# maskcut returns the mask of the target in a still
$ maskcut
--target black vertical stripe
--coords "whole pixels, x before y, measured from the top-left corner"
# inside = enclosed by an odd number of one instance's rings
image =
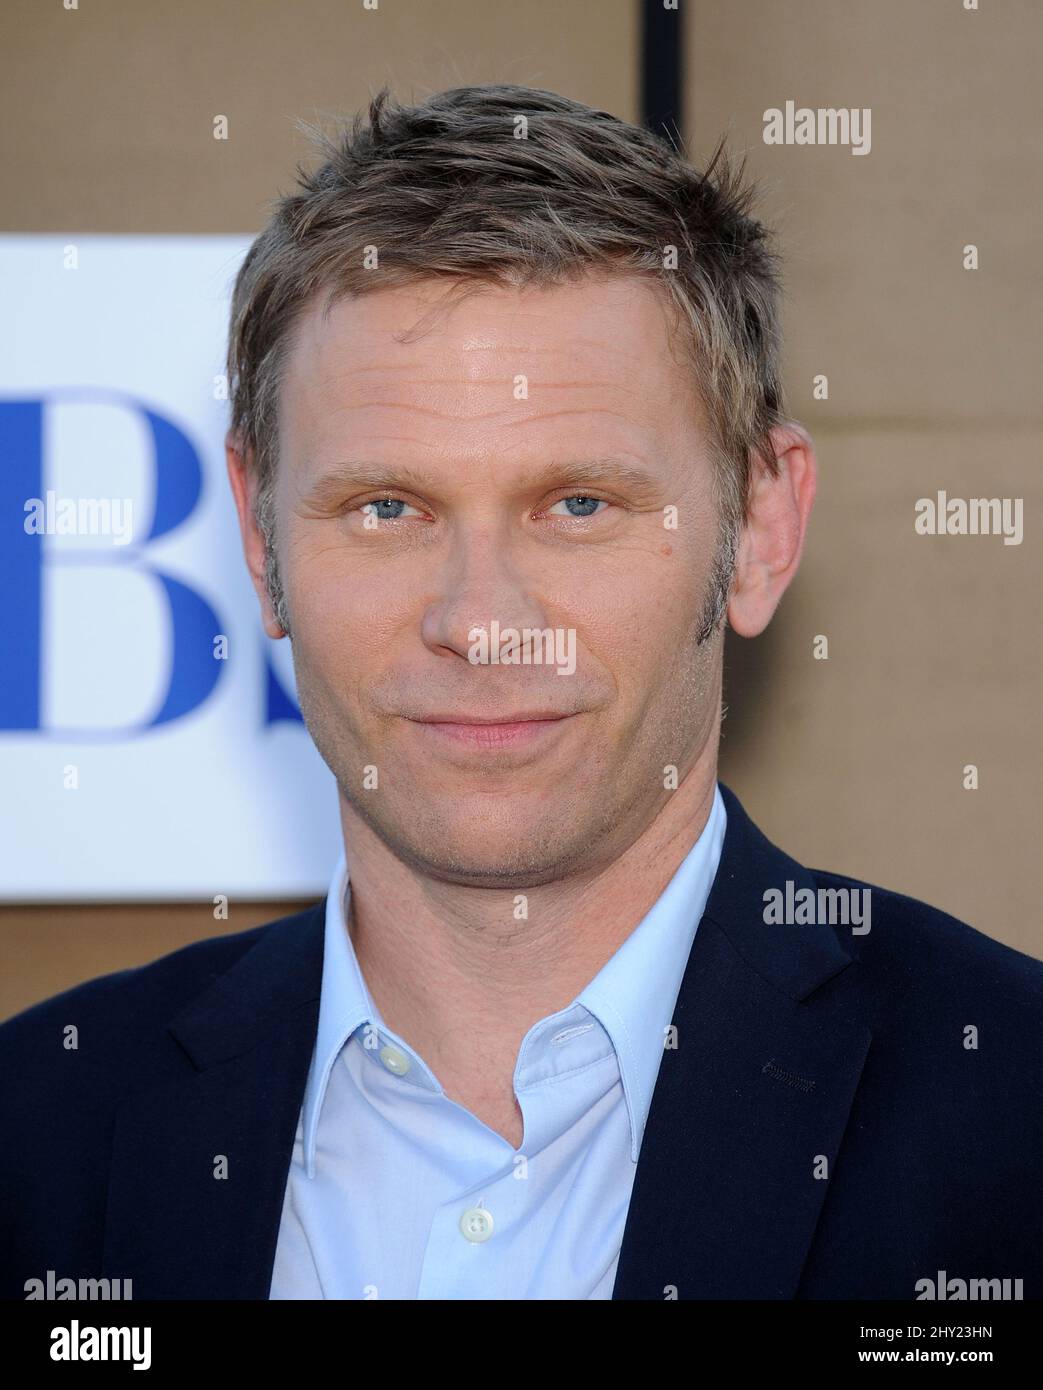
[[[664,137],[678,149],[683,149],[683,92],[682,75],[683,53],[683,18],[685,5],[693,0],[678,0],[678,9],[664,8],[663,0],[637,0],[640,10],[641,42],[641,86],[642,120],[647,128]]]

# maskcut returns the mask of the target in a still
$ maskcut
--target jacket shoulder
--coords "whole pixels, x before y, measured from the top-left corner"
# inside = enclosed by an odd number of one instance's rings
[[[869,976],[900,990],[906,997],[929,991],[953,1001],[964,999],[1037,1012],[1043,1008],[1043,961],[993,938],[959,918],[918,899],[845,875],[813,868],[812,875],[818,888],[829,894],[839,890],[857,904],[850,915],[864,918],[859,926],[841,923],[835,926],[845,950],[856,958]]]
[[[101,1266],[115,1129],[121,1104],[139,1092],[161,1094],[170,1086],[171,1105],[179,1104],[178,1084],[196,1074],[196,1060],[173,1025],[199,1007],[217,1030],[226,1021],[250,1022],[252,1008],[277,997],[296,958],[302,960],[303,989],[308,989],[318,942],[316,908],[240,932],[205,939],[169,953],[148,964],[99,976],[37,1003],[0,1025],[0,1133],[10,1137],[0,1152],[0,1298],[23,1298],[26,1275],[41,1276],[48,1268],[68,1277],[96,1277]]]
[[[136,1045],[272,934],[305,924],[315,907],[243,931],[207,938],[174,950],[148,963],[95,977],[38,1002],[0,1023],[0,1061],[9,1080],[34,1072],[44,1060],[68,1049],[80,1053],[80,1060],[94,1066],[112,1066],[132,1056]]]

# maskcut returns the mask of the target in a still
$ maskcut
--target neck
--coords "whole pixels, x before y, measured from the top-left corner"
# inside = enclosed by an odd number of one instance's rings
[[[657,815],[621,854],[597,869],[527,889],[527,919],[516,919],[515,891],[478,888],[436,880],[403,863],[344,801],[341,808],[350,869],[349,932],[363,976],[385,1023],[421,1055],[451,1095],[451,1077],[489,1090],[509,1083],[523,1036],[535,1022],[566,1007],[612,956],[657,900],[708,822],[716,787],[716,747],[709,747]],[[476,1074],[476,1058],[482,1059],[485,1083]]]

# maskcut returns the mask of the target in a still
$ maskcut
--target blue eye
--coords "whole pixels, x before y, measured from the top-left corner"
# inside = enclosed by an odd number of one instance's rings
[[[553,514],[556,508],[562,506],[566,507],[568,515],[580,518],[592,516],[598,507],[606,504],[604,500],[584,495],[577,495],[561,499],[548,510]]]
[[[398,519],[403,515],[403,511],[409,506],[403,500],[394,498],[387,498],[365,504],[360,510],[374,516],[379,520],[389,520]],[[411,510],[416,511],[415,507]]]

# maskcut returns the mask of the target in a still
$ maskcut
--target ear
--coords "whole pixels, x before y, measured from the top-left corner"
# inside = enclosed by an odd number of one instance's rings
[[[729,625],[742,637],[757,637],[767,626],[798,567],[802,553],[806,529],[817,490],[817,466],[814,445],[808,432],[795,421],[788,421],[770,432],[779,475],[773,477],[759,456],[755,461],[747,522],[742,529],[737,550],[735,575],[728,610]]]
[[[265,632],[271,637],[277,639],[287,634],[275,615],[265,579],[266,550],[264,537],[256,521],[255,506],[257,480],[251,452],[241,453],[230,430],[225,441],[226,459],[229,479],[238,515],[245,560],[259,600]]]

